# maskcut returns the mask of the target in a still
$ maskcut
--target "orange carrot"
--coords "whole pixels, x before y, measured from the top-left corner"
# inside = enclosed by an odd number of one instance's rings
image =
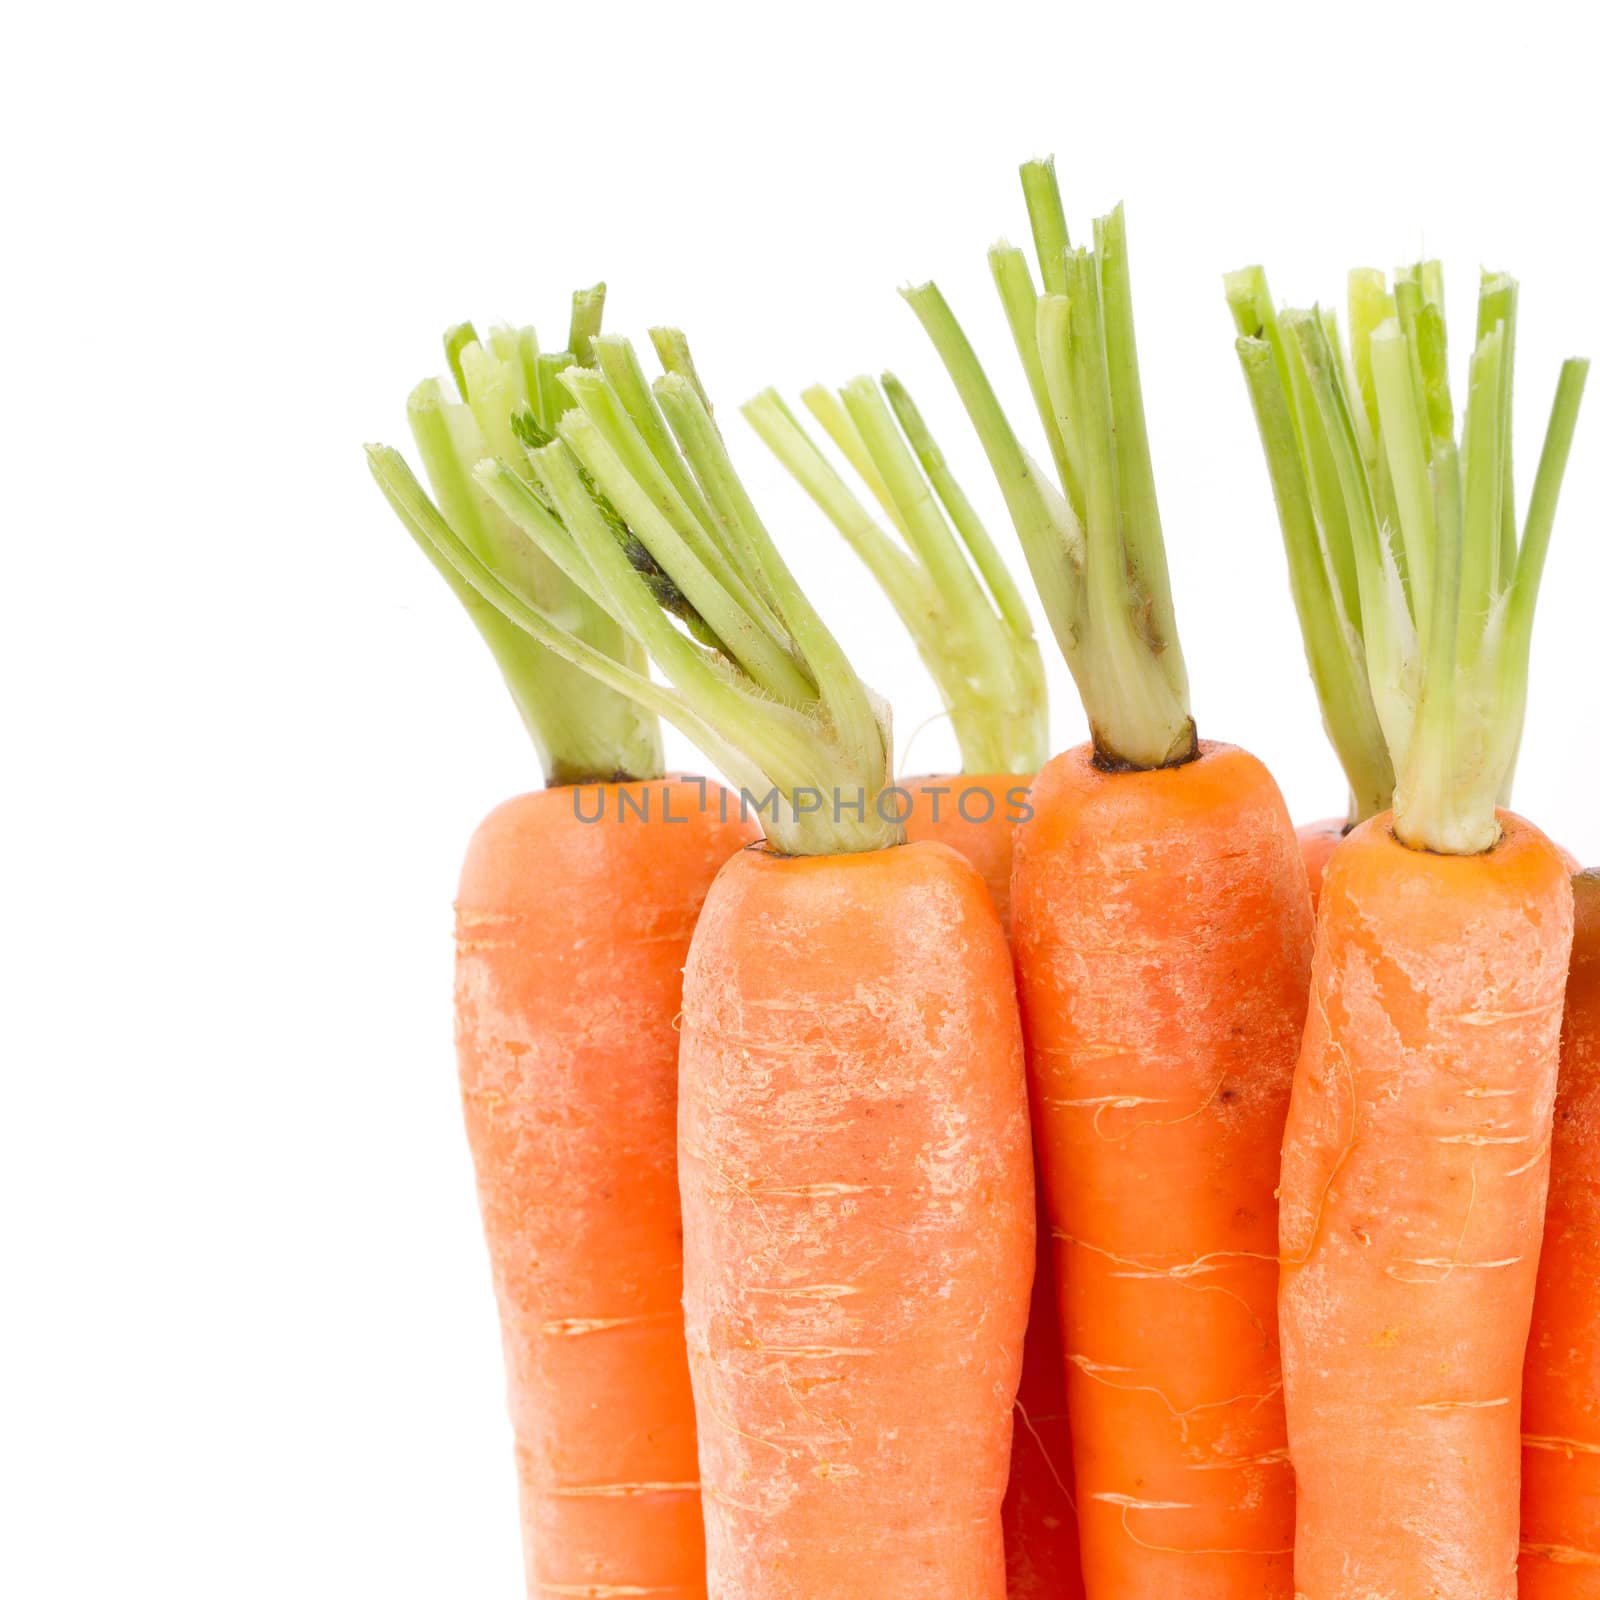
[[[981,874],[1008,933],[1010,928],[1011,879],[1015,828],[1026,814],[1031,774],[965,772],[953,775],[935,775],[902,779],[900,785],[909,797],[905,826],[908,839],[941,842],[965,856]]]
[[[1462,439],[1455,438],[1438,263],[1397,274],[1392,296],[1377,273],[1353,276],[1353,351],[1340,351],[1331,317],[1317,311],[1274,313],[1259,268],[1229,280],[1243,332],[1238,344],[1284,518],[1312,668],[1333,645],[1363,659],[1373,721],[1394,775],[1394,808],[1361,822],[1330,855],[1320,894],[1311,1004],[1283,1143],[1280,1247],[1285,1409],[1297,1487],[1294,1587],[1307,1600],[1426,1596],[1439,1600],[1511,1600],[1517,1589],[1520,1387],[1544,1213],[1562,995],[1572,937],[1572,890],[1557,849],[1529,824],[1499,808],[1521,739],[1534,608],[1586,365],[1565,365],[1520,540],[1511,491],[1509,449],[1516,283],[1500,275],[1483,278]]]
[[[1317,909],[1324,875],[1329,861],[1334,851],[1350,830],[1351,825],[1343,818],[1328,818],[1299,826],[1296,831],[1307,876],[1313,912]]]
[[[469,847],[457,902],[457,1031],[463,1099],[503,1334],[531,1600],[577,1593],[642,1593],[685,1600],[706,1594],[696,1435],[682,1321],[682,1249],[676,1162],[677,1019],[689,940],[701,902],[720,866],[754,834],[733,800],[726,822],[718,817],[725,793],[690,779],[548,789],[507,802],[486,818]]]
[[[1503,838],[1487,855],[1451,856],[1404,848],[1385,815],[1360,826],[1333,857],[1323,891],[1311,1010],[1286,1133],[1282,1182],[1282,1321],[1290,1435],[1299,1499],[1295,1587],[1312,1600],[1428,1594],[1506,1600],[1515,1593],[1518,1528],[1518,1396],[1541,1231],[1561,1002],[1572,923],[1568,881],[1554,847],[1527,823],[1502,813]]]
[[[1009,1479],[1002,1514],[1009,1600],[1074,1600],[1083,1593],[1071,1448],[1053,1246],[1041,1187],[1036,1218],[1039,1245],[1017,1401]],[[1028,781],[1015,774],[959,774],[901,781],[913,800],[905,825],[908,839],[941,842],[959,851],[979,870],[1009,934],[1015,820],[1026,818]]]
[[[893,1594],[1000,1600],[1006,1585],[1001,1519],[1035,1239],[1021,1048],[1005,940],[977,873],[948,849],[924,842],[867,854],[811,858],[746,851],[713,886],[691,949],[684,1000],[681,1144],[689,1340],[701,1426],[710,1592],[721,1600],[879,1600]]]
[[[671,718],[761,801],[769,846],[735,855],[710,891],[687,959],[680,1061],[679,1157],[685,1236],[684,1293],[697,1417],[709,1600],[863,1600],[914,1594],[1005,1600],[1001,1514],[1035,1243],[1020,1030],[1004,932],[977,872],[948,848],[907,844],[887,798],[890,742],[886,708],[864,688],[793,578],[734,471],[680,334],[653,335],[667,373],[650,386],[626,342],[595,340],[597,371],[562,374],[576,405],[527,457],[538,493],[503,459],[477,475],[504,512],[651,653],[671,688],[580,649],[508,577],[443,539],[440,553],[494,607],[595,675]]]
[[[1600,1600],[1600,1292],[1600,1055],[1600,874],[1586,871],[1575,878],[1575,936],[1566,992],[1551,1153],[1549,1195],[1522,1389],[1523,1471],[1519,1600]]]
[[[1011,908],[1036,1142],[1055,1249],[1085,1592],[1091,1599],[1289,1596],[1293,1482],[1285,1456],[1275,1324],[1276,1157],[1308,981],[1311,923],[1304,868],[1280,795],[1260,764],[1236,749],[1197,742],[1176,629],[1140,393],[1122,212],[1096,222],[1094,250],[1071,249],[1051,164],[1031,162],[1022,169],[1044,293],[1021,251],[997,245],[990,263],[1057,471],[1058,490],[1019,444],[964,334],[932,284],[907,292],[961,396],[1000,483],[1039,591],[1090,718],[1094,744],[1055,757],[1036,778],[1015,847]]]
[[[1053,759],[1033,786],[1034,818],[1018,831],[1013,913],[1036,1133],[1055,1233],[1086,1585],[1089,1595],[1288,1595],[1292,1538],[1292,1477],[1287,1463],[1275,1329],[1277,1153],[1305,1001],[1311,932],[1299,855],[1279,793],[1260,763],[1231,746],[1204,744],[1195,762],[1144,773],[1099,771],[1087,746]]]
[[[772,389],[743,407],[748,420],[863,560],[893,604],[939,689],[962,755],[962,774],[901,780],[899,791],[907,839],[942,842],[964,855],[980,872],[1008,932],[1014,826],[1026,813],[1026,787],[1047,753],[1047,709],[1043,668],[1027,608],[1013,580],[903,384],[889,373],[878,383],[858,377],[836,393],[817,385],[803,392],[804,404],[890,520],[884,530]],[[1047,1225],[1038,1228],[1037,1259],[1002,1520],[1009,1600],[1077,1600],[1081,1584],[1051,1247]]]
[[[626,670],[639,654],[617,621],[529,545],[471,477],[477,462],[503,449],[528,473],[517,430],[539,432],[559,419],[548,381],[575,356],[537,355],[531,330],[497,332],[486,345],[465,324],[446,338],[462,404],[426,382],[411,397],[410,422],[440,505],[435,506],[393,451],[372,451],[373,472],[401,519],[461,599],[493,652],[554,787],[502,804],[474,834],[457,898],[457,1037],[464,1108],[501,1323],[519,1480],[526,1577],[531,1600],[579,1594],[638,1594],[704,1600],[705,1577],[694,1418],[681,1313],[682,1251],[675,1162],[677,1035],[683,965],[696,913],[718,868],[757,832],[725,794],[694,779],[661,778],[659,725],[629,694],[592,678],[574,652]],[[559,609],[566,632],[529,633],[466,579],[474,562]],[[600,292],[576,296],[571,345],[586,351],[599,315]],[[634,781],[574,784],[633,773]]]

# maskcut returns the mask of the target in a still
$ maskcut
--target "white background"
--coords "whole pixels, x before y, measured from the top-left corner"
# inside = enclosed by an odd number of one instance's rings
[[[4,658],[7,751],[0,1297],[0,1590],[11,1597],[513,1597],[521,1585],[497,1337],[455,1097],[449,1023],[450,903],[459,854],[481,813],[538,776],[487,654],[369,484],[361,442],[405,443],[404,394],[440,363],[438,333],[460,316],[537,322],[559,345],[570,288],[605,276],[611,327],[685,326],[760,501],[866,676],[896,699],[901,744],[937,705],[886,605],[732,412],[747,393],[892,365],[906,377],[1018,569],[1004,510],[896,284],[936,274],[1029,424],[983,255],[994,235],[1026,236],[1016,162],[1054,150],[1074,225],[1127,198],[1146,398],[1180,618],[1202,733],[1247,744],[1271,763],[1299,820],[1341,810],[1343,790],[1305,678],[1266,481],[1233,352],[1219,274],[1261,258],[1280,298],[1342,297],[1344,267],[1442,254],[1452,288],[1459,373],[1479,262],[1522,277],[1516,445],[1526,491],[1561,355],[1599,352],[1592,8],[896,6],[814,0],[795,6],[37,6],[8,22],[2,79],[6,301]],[[1600,508],[1600,393],[1591,393],[1561,512],[1543,606],[1518,804],[1580,856],[1600,858],[1593,650]],[[1082,715],[1052,660],[1057,745],[1082,737]],[[905,765],[936,770],[955,752],[941,725],[919,735]]]

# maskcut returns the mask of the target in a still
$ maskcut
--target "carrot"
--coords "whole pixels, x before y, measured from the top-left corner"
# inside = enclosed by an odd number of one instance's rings
[[[731,1600],[875,1600],[887,1594],[998,1598],[1006,1593],[1001,1517],[1034,1245],[1021,1049],[1005,941],[978,874],[943,846],[914,844],[866,854],[814,858],[745,853],[717,881],[697,931],[686,976],[681,1137],[691,1358],[701,1418],[711,1594]]]
[[[887,516],[891,531],[884,531],[774,391],[768,389],[743,407],[746,418],[854,549],[890,599],[940,691],[962,755],[962,772],[900,780],[907,838],[948,844],[976,866],[1009,932],[1014,826],[1027,812],[1027,787],[1047,752],[1047,706],[1042,661],[1022,595],[906,389],[891,373],[877,383],[858,377],[836,393],[817,385],[803,391],[804,404]],[[1002,1520],[1009,1600],[1071,1600],[1082,1593],[1065,1397],[1048,1223],[1038,1226],[1038,1250]]]
[[[446,337],[462,404],[425,382],[411,398],[412,427],[443,514],[392,451],[371,453],[380,486],[471,613],[499,664],[553,786],[501,804],[472,836],[457,898],[456,1022],[463,1104],[504,1342],[529,1596],[641,1593],[690,1600],[706,1595],[695,1429],[681,1310],[682,1254],[676,1171],[677,1016],[690,931],[716,870],[758,831],[701,781],[661,777],[658,720],[524,632],[473,589],[435,547],[453,538],[559,607],[574,636],[608,661],[638,660],[637,649],[615,622],[526,543],[469,476],[479,457],[520,450],[514,432],[556,420],[548,379],[576,356],[537,354],[531,330],[497,332],[485,343],[465,324]],[[584,349],[599,315],[600,291],[576,296],[572,344]]]
[[[1240,750],[1206,743],[1198,760],[1177,768],[1105,775],[1085,747],[1054,760],[1034,786],[1035,819],[1019,831],[1015,915],[1036,1122],[1057,1235],[1088,1593],[1287,1594],[1292,1503],[1274,1332],[1276,1160],[1309,965],[1309,909],[1302,903],[1298,857],[1279,795],[1265,769]]]
[[[1307,876],[1311,897],[1313,913],[1317,910],[1323,880],[1328,863],[1337,847],[1351,829],[1351,825],[1345,818],[1329,818],[1298,826],[1296,831]]]
[[[1376,723],[1396,774],[1393,809],[1362,822],[1332,854],[1321,891],[1311,1005],[1284,1139],[1280,1242],[1285,1401],[1298,1494],[1294,1586],[1308,1600],[1424,1595],[1446,1600],[1510,1600],[1517,1588],[1520,1380],[1531,1314],[1550,1154],[1562,992],[1572,938],[1572,893],[1558,850],[1530,824],[1499,807],[1522,734],[1533,611],[1586,366],[1565,365],[1520,541],[1510,491],[1510,395],[1516,284],[1502,275],[1483,278],[1468,403],[1458,446],[1446,366],[1440,271],[1429,262],[1399,275],[1356,360],[1340,353],[1331,319],[1312,311],[1272,316],[1259,269],[1251,269],[1261,316],[1239,343],[1285,519],[1314,531],[1317,601],[1301,610],[1311,653],[1357,618]],[[1354,577],[1354,608],[1337,599],[1342,566]],[[1362,429],[1369,380],[1376,427]]]
[[[1586,872],[1575,877],[1575,934],[1566,994],[1550,1160],[1550,1187],[1523,1381],[1521,1545],[1518,1593],[1522,1600],[1592,1600],[1600,1595],[1600,1300],[1594,1289],[1600,1278],[1600,950],[1600,873]]]
[[[1055,1250],[1085,1593],[1100,1597],[1288,1595],[1293,1483],[1286,1458],[1275,1325],[1276,1157],[1308,981],[1311,909],[1294,833],[1271,777],[1243,751],[1197,740],[1174,618],[1138,381],[1122,212],[1098,220],[1093,251],[1071,249],[1050,163],[1029,163],[1022,173],[1044,286],[1039,294],[1023,252],[997,245],[990,263],[1056,467],[1059,491],[1018,443],[964,334],[932,284],[907,292],[961,396],[1000,482],[1046,610],[1088,712],[1094,743],[1055,757],[1037,777],[1016,843],[1012,911],[1034,1126]]]
[[[1011,902],[1011,879],[1016,825],[1028,814],[1032,774],[967,772],[921,776],[902,779],[899,786],[905,793],[907,839],[942,843],[958,851],[979,871],[1009,935]]]
[[[681,1600],[706,1594],[695,1424],[682,1319],[682,1250],[676,1155],[677,1018],[685,959],[697,912],[717,870],[755,831],[733,809],[719,821],[719,795],[693,780],[672,778],[529,793],[500,806],[473,835],[457,900],[457,1029],[463,1101],[504,1339],[531,1597],[637,1590]]]
[[[1572,925],[1566,876],[1552,846],[1531,826],[1502,812],[1503,835],[1492,853],[1461,857],[1404,848],[1386,817],[1362,824],[1332,861],[1323,896],[1313,1001],[1285,1145],[1282,1187],[1282,1312],[1290,1438],[1300,1496],[1295,1583],[1308,1597],[1386,1594],[1505,1597],[1514,1595],[1518,1532],[1518,1398],[1546,1183],[1560,1000]]]
[[[439,554],[496,609],[593,675],[674,721],[760,802],[769,845],[736,854],[711,886],[688,954],[682,1018],[679,1125],[685,1299],[711,1600],[866,1600],[897,1593],[1003,1600],[1005,1572],[1000,1518],[1035,1244],[1020,1031],[1003,928],[974,868],[940,845],[909,845],[885,800],[890,745],[886,708],[866,690],[794,581],[732,466],[680,334],[654,335],[666,373],[651,385],[626,341],[595,340],[596,370],[561,374],[576,404],[527,458],[537,493],[505,459],[480,465],[477,479],[530,540],[651,654],[670,688],[579,646],[505,572],[444,537]]]

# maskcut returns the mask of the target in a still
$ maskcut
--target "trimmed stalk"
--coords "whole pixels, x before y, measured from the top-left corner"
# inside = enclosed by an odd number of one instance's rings
[[[1350,792],[1349,821],[1352,825],[1389,807],[1393,791],[1393,771],[1372,699],[1360,637],[1344,612],[1324,556],[1285,391],[1268,341],[1243,335],[1235,341],[1268,465],[1288,562],[1291,589],[1325,728],[1344,769]]]
[[[653,336],[669,370],[646,387],[633,350],[618,341],[591,340],[601,370],[568,368],[561,379],[580,402],[558,418],[555,437],[511,460],[487,456],[473,469],[472,483],[540,556],[662,670],[671,688],[603,663],[567,634],[562,617],[545,607],[507,562],[480,561],[463,540],[439,536],[445,519],[421,520],[421,540],[498,613],[599,680],[676,724],[753,797],[770,840],[789,854],[829,854],[883,848],[904,837],[894,806],[879,802],[889,782],[888,710],[863,685],[795,582],[731,464],[679,332],[659,329]]]
[[[906,390],[892,375],[885,375],[881,388],[867,377],[855,378],[836,394],[816,387],[805,392],[807,406],[886,513],[897,537],[882,529],[775,391],[766,390],[741,408],[753,428],[861,558],[890,599],[946,704],[966,772],[1035,772],[1048,752],[1042,661],[1022,599]]]
[[[1291,582],[1323,715],[1352,787],[1352,822],[1392,805],[1396,835],[1412,848],[1467,856],[1491,848],[1500,836],[1495,806],[1508,796],[1524,720],[1533,614],[1588,364],[1570,359],[1562,369],[1522,535],[1517,537],[1511,458],[1511,405],[1517,287],[1503,274],[1482,279],[1466,412],[1457,444],[1439,263],[1424,262],[1396,273],[1392,290],[1370,269],[1350,275],[1352,348],[1340,350],[1318,312],[1286,312],[1274,320],[1260,268],[1230,275],[1226,283],[1245,377],[1256,412],[1290,562]],[[1350,618],[1339,568],[1346,553],[1354,568],[1361,616]],[[1383,795],[1386,766],[1394,792]]]
[[[1018,441],[966,336],[937,288],[930,283],[904,292],[957,389],[1001,488],[1040,596],[1089,716],[1098,762],[1105,768],[1150,769],[1188,761],[1198,750],[1182,651],[1177,636],[1139,379],[1123,218],[1120,208],[1095,222],[1094,249],[1071,248],[1051,161],[1024,165],[1022,182],[1044,290],[1037,296],[1022,252],[1001,245],[991,252],[991,269],[1058,472],[1059,485],[1051,483]]]
[[[533,330],[496,329],[485,344],[466,321],[445,333],[445,357],[460,400],[451,400],[438,380],[426,380],[413,391],[407,407],[413,437],[438,504],[435,514],[476,561],[504,571],[544,609],[560,613],[576,643],[635,672],[644,666],[638,647],[603,609],[590,603],[563,573],[538,552],[474,481],[473,467],[494,448],[506,450],[525,479],[529,471],[513,418],[534,407],[529,384],[539,356]],[[599,680],[512,623],[453,568],[439,568],[491,651],[538,755],[545,781],[552,784],[656,776],[663,770],[660,731],[654,712]],[[427,498],[419,486],[400,494],[394,463],[387,455],[373,459],[385,495],[409,528],[416,519],[404,508]]]

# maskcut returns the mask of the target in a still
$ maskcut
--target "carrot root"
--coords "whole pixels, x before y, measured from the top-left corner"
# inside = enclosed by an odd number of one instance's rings
[[[1086,1595],[1101,1600],[1131,1596],[1289,1596],[1293,1477],[1286,1460],[1276,1328],[1276,1185],[1279,1141],[1304,1011],[1312,945],[1309,897],[1293,830],[1271,776],[1244,751],[1207,743],[1196,761],[1155,771],[1102,773],[1087,746],[1055,758],[1034,782],[1033,819],[1018,830],[1013,912],[1035,1131],[1055,1242]]]
[[[1544,1207],[1561,1006],[1572,927],[1572,896],[1557,851],[1531,826],[1503,812],[1501,842],[1483,856],[1439,856],[1401,846],[1385,813],[1356,828],[1331,860],[1321,899],[1312,998],[1285,1139],[1281,1200],[1281,1319],[1288,1428],[1298,1484],[1295,1587],[1311,1600],[1364,1600],[1373,1595],[1436,1595],[1448,1600],[1510,1600],[1517,1586],[1520,1387]]]
[[[697,1405],[711,1600],[869,1600],[918,1595],[1004,1600],[1001,1515],[1034,1252],[1033,1200],[1020,1036],[1005,938],[979,876],[952,851],[923,843],[849,856],[799,858],[746,850],[729,863],[708,897],[686,968],[679,1150],[685,1232],[685,1308]]]
[[[544,790],[501,805],[477,830],[467,855],[457,903],[457,1038],[464,1109],[502,1329],[530,1596],[642,1593],[671,1600],[700,1600],[706,1594],[695,1429],[680,1306],[682,1267],[675,1156],[677,1033],[682,968],[698,908],[718,868],[750,835],[734,803],[721,821],[714,786],[704,808],[694,781],[661,780]],[[622,795],[649,808],[650,818],[616,809]],[[684,823],[663,822],[662,798]]]

